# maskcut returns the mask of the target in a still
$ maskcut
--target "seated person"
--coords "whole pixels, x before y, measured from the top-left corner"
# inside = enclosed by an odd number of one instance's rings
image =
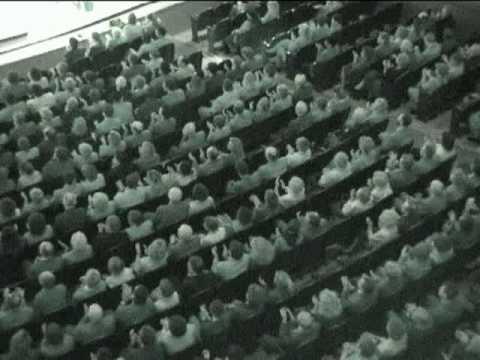
[[[390,185],[389,180],[387,173],[380,171],[375,171],[371,180],[370,188],[371,190],[371,198],[374,203],[380,202],[382,200],[393,194],[393,191]]]
[[[153,302],[155,307],[158,312],[162,312],[170,309],[180,304],[180,297],[173,284],[170,280],[166,279],[161,279],[159,285],[159,286],[152,291],[151,296]]]
[[[76,342],[85,345],[97,339],[103,338],[113,334],[116,328],[115,317],[109,312],[104,312],[101,306],[97,304],[92,304],[86,308],[85,314],[73,330],[73,334]]]
[[[342,277],[342,282],[343,288],[341,296],[344,302],[346,310],[354,314],[358,314],[363,313],[375,306],[378,300],[378,287],[372,279],[364,275],[358,279],[357,286],[353,286],[347,277]]]
[[[73,292],[72,298],[74,302],[80,302],[106,290],[106,284],[104,280],[103,280],[99,271],[95,269],[88,269],[84,276],[80,277],[80,284],[78,288]]]
[[[111,288],[116,287],[129,281],[135,278],[135,276],[131,268],[126,267],[123,260],[117,256],[112,256],[108,261],[107,265],[109,274],[105,278],[107,285]]]
[[[227,236],[227,232],[224,226],[221,225],[218,219],[212,216],[206,216],[203,222],[203,226],[206,231],[206,233],[200,235],[200,245],[204,247],[216,244],[224,240]]]
[[[352,216],[357,215],[371,208],[373,204],[371,200],[371,191],[366,187],[361,187],[356,192],[353,188],[350,193],[350,199],[343,205],[342,210],[342,214],[345,216]]]
[[[319,181],[319,185],[323,187],[328,187],[333,185],[341,181],[346,178],[352,174],[351,167],[347,154],[343,152],[338,152],[335,156],[330,166],[323,169],[321,177]]]
[[[422,147],[420,151],[420,158],[415,164],[420,175],[421,174],[425,174],[431,171],[438,166],[440,162],[436,156],[435,158],[435,145],[431,142],[427,141]]]
[[[152,234],[154,230],[152,221],[148,219],[145,219],[144,214],[140,211],[135,209],[129,211],[127,216],[128,222],[129,227],[125,229],[125,231],[131,241],[136,241],[145,237]]]
[[[34,316],[34,310],[26,302],[24,296],[24,289],[16,288],[12,293],[7,287],[3,294],[3,300],[0,312],[0,332],[8,331],[19,327],[31,321]]]
[[[425,276],[431,271],[432,265],[429,257],[430,253],[430,248],[427,243],[422,242],[412,247],[408,246],[408,245],[403,248],[402,252],[398,261],[402,268],[403,273],[411,280],[417,280]]]
[[[375,271],[373,275],[374,279],[378,282],[379,293],[381,297],[388,298],[400,292],[404,287],[406,283],[406,279],[402,271],[401,266],[397,262],[393,261],[387,261],[384,265]]]
[[[155,229],[160,229],[160,228],[169,226],[181,221],[188,217],[189,213],[189,205],[187,201],[183,200],[183,193],[181,189],[177,187],[174,187],[169,190],[168,195],[169,204],[161,205],[157,208],[155,213],[154,220]]]
[[[189,323],[181,315],[174,315],[166,319],[162,320],[162,329],[157,334],[157,341],[163,345],[168,355],[172,355],[188,349],[200,340],[199,328],[193,323]]]
[[[355,171],[365,168],[373,164],[378,158],[380,152],[376,148],[374,140],[368,136],[360,136],[358,143],[358,151],[351,151],[351,162],[352,170]]]
[[[312,296],[313,307],[310,311],[316,320],[320,325],[328,327],[335,324],[339,320],[342,318],[344,310],[342,302],[338,293],[335,291],[328,289],[324,289],[319,292],[318,296],[316,295]]]
[[[34,297],[32,305],[36,315],[42,317],[59,310],[67,306],[67,290],[64,284],[56,284],[56,277],[51,271],[43,271],[37,278],[41,288]]]
[[[300,177],[294,176],[289,180],[288,186],[285,186],[284,181],[277,178],[275,186],[275,192],[279,199],[280,204],[285,208],[292,207],[306,199],[305,190],[305,183]],[[280,196],[280,185],[286,194]]]
[[[249,256],[244,252],[244,248],[242,244],[235,240],[229,243],[229,248],[223,247],[223,256],[224,260],[220,260],[216,247],[212,248],[213,261],[212,266],[212,272],[222,279],[226,281],[236,278],[243,273],[248,270],[249,264]]]
[[[148,272],[151,272],[161,268],[167,265],[167,262],[170,255],[169,249],[167,243],[164,239],[158,238],[151,242],[144,250],[145,254],[142,254],[142,247],[138,242],[135,246],[136,252],[136,258],[132,266],[136,274],[140,276]]]
[[[373,232],[373,224],[370,218],[367,218],[367,234],[370,245],[375,247],[382,245],[395,239],[399,236],[398,226],[400,218],[399,214],[393,209],[387,209],[383,210],[379,217],[378,221],[378,225],[379,229],[375,232]]]
[[[288,164],[285,158],[280,157],[276,148],[270,146],[265,149],[265,157],[267,162],[259,167],[256,172],[254,176],[258,177],[258,179],[265,180],[276,178],[284,174],[287,170],[287,166]]]
[[[295,146],[295,150],[291,145],[287,145],[287,153],[286,157],[289,168],[294,168],[304,163],[309,160],[312,156],[312,145],[308,139],[304,137],[296,138]]]
[[[65,252],[61,255],[64,261],[66,266],[75,264],[83,262],[93,257],[94,253],[92,247],[88,242],[88,240],[84,233],[80,231],[78,231],[71,235],[70,247],[64,245]]]
[[[57,272],[63,269],[65,264],[62,256],[55,253],[55,249],[52,243],[47,241],[44,241],[39,245],[38,250],[38,255],[28,268],[27,270],[27,274],[29,278],[34,279],[38,277],[41,273],[46,271]]]
[[[137,285],[133,291],[128,285],[124,285],[122,293],[122,301],[115,311],[115,317],[117,324],[120,328],[129,328],[135,325],[143,322],[156,313],[157,311],[151,300],[149,298],[149,293],[147,288],[143,285]]]
[[[396,128],[392,131],[388,131],[382,132],[379,136],[382,142],[382,149],[386,151],[398,149],[407,144],[411,143],[413,140],[413,135],[412,131],[410,127],[412,120],[411,115],[403,113],[397,117],[397,124]]]

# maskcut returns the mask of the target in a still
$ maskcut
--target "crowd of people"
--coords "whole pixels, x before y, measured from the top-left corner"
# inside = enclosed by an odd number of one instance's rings
[[[320,337],[325,330],[368,312],[477,245],[479,212],[472,194],[480,184],[480,164],[450,166],[456,155],[453,136],[445,132],[440,140],[425,139],[415,152],[411,113],[401,112],[387,129],[391,108],[380,91],[366,102],[355,101],[344,86],[319,94],[306,75],[299,72],[291,80],[284,74],[285,55],[316,43],[318,61],[332,60],[343,48],[327,39],[345,26],[338,12],[349,4],[329,0],[320,7],[316,18],[299,25],[295,34],[261,51],[247,46],[231,58],[198,67],[178,55],[173,63],[162,58],[162,49],[175,41],[155,14],[140,20],[131,14],[126,25],[111,28],[108,34],[93,33],[86,47],[71,37],[62,62],[48,72],[33,67],[25,77],[12,70],[0,87],[0,126],[5,130],[0,137],[0,285],[3,289],[0,311],[0,336],[9,338],[2,360],[56,359],[69,356],[98,342],[101,346],[93,350],[92,359],[163,359],[199,346],[207,350],[197,356],[207,360],[216,352],[228,359],[273,359]],[[402,314],[389,314],[386,338],[367,332],[338,348],[338,359],[387,359],[406,352],[412,339],[454,322],[476,307],[457,283],[447,281],[425,307],[408,303]],[[377,60],[394,54],[396,65],[385,59],[383,77],[439,57],[452,34],[445,29],[442,44],[437,41],[430,22],[450,15],[447,7],[440,14],[421,15],[415,24],[379,33],[376,46],[354,52],[350,72],[364,72]],[[452,211],[442,229],[415,243],[404,245],[396,261],[387,259],[361,276],[341,277],[341,288],[321,288],[305,306],[288,307],[288,300],[299,295],[339,259],[369,255],[398,242],[417,224],[468,199],[459,219]],[[418,85],[407,90],[413,102],[464,74],[466,61],[478,55],[476,44],[461,48],[435,65],[435,72],[426,69]],[[76,63],[140,39],[142,45],[127,52],[118,74],[108,76],[92,69],[75,74]],[[256,2],[235,2],[229,17],[244,12],[247,18],[232,34],[245,34],[282,17],[282,3],[268,0],[264,16],[258,15]],[[268,323],[255,346],[234,345],[230,335],[242,322],[271,313],[279,305],[279,318]],[[320,250],[318,244],[360,218],[359,234],[346,243],[323,244],[326,253],[294,255],[306,249]],[[457,331],[460,351],[475,353],[476,333]],[[126,335],[129,340],[118,348],[103,346],[104,339]],[[197,104],[190,119],[169,110],[188,106]],[[215,290],[236,284],[236,299]],[[214,289],[214,294],[198,305],[194,300],[200,293]],[[371,86],[367,75],[352,92]],[[320,130],[328,122],[336,131]],[[249,274],[260,275],[253,284]],[[254,134],[268,128],[272,133]],[[370,214],[378,218],[375,225]]]

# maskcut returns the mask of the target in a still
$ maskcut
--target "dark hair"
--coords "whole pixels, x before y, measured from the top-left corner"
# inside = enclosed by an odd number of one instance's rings
[[[59,345],[63,342],[64,336],[64,332],[62,328],[59,324],[55,323],[51,323],[47,324],[44,336],[46,342],[51,345]]]
[[[164,61],[165,62],[162,62],[160,66],[160,70],[162,74],[167,75],[171,73],[171,68],[169,63]]]
[[[236,240],[234,240],[229,244],[229,248],[231,255],[231,257],[236,260],[240,260],[242,257],[244,253],[244,249],[243,244]]]
[[[77,39],[73,37],[72,36],[69,40],[69,44],[72,50],[74,50],[78,49],[78,44],[79,44]]]
[[[219,299],[215,299],[211,301],[209,305],[209,310],[212,314],[218,318],[219,317],[223,315],[225,308],[225,304]]]
[[[177,89],[177,83],[175,79],[173,78],[167,78],[164,83],[165,87],[169,90],[173,91]]]
[[[186,160],[182,160],[179,165],[179,171],[181,175],[186,176],[191,175],[192,173],[192,162],[188,159],[189,160],[185,159]]]
[[[172,296],[174,294],[175,290],[173,283],[168,279],[162,279],[160,282],[159,287],[163,296],[168,297]]]
[[[6,197],[0,200],[0,214],[5,218],[10,218],[15,216],[15,211],[17,208],[17,206],[14,200],[9,197]]]
[[[138,56],[138,55],[131,53],[130,55],[129,53],[128,59],[129,63],[133,65],[135,65],[139,64],[140,60]]]
[[[36,97],[40,97],[43,93],[43,91],[40,85],[36,84],[33,84],[31,87],[31,91],[34,96]]]
[[[5,226],[1,231],[1,242],[4,255],[14,255],[20,249],[21,245],[20,238],[16,227],[12,226]]]
[[[224,80],[223,85],[223,90],[225,91],[229,91],[227,92],[233,91],[233,81],[227,78],[227,79]]]
[[[113,360],[113,354],[111,350],[109,348],[105,347],[101,347],[96,353],[97,359],[100,360]]]
[[[32,173],[36,170],[35,169],[32,164],[28,161],[24,161],[26,162],[22,162],[19,166],[20,171],[28,175],[34,174]]]
[[[8,72],[7,79],[10,84],[15,84],[19,82],[20,81],[20,77],[18,73],[14,71]]]
[[[108,103],[107,102],[104,106],[103,110],[106,116],[111,117],[112,117],[114,113],[114,109],[112,104]]]
[[[35,67],[34,67],[30,69],[29,74],[32,79],[36,81],[42,80],[41,79],[41,73],[39,69]]]
[[[70,154],[67,148],[63,146],[58,146],[55,153],[59,161],[66,161],[70,158],[69,156]]]
[[[205,201],[208,199],[209,195],[209,191],[207,187],[204,184],[200,183],[196,183],[192,191],[192,197],[194,200],[201,201]]]
[[[133,300],[134,304],[138,305],[142,305],[146,303],[147,299],[148,299],[149,293],[148,289],[143,285],[137,285],[134,290],[133,296]]]
[[[184,335],[185,335],[187,328],[187,322],[184,317],[183,317],[179,315],[174,315],[169,318],[169,325],[170,333],[171,333],[173,337],[180,337]]]
[[[246,356],[247,355],[245,349],[239,345],[235,344],[230,344],[227,350],[228,359],[231,360],[243,360]]]
[[[156,333],[154,329],[150,326],[148,325],[143,325],[139,332],[139,336],[141,341],[144,346],[151,346],[155,345],[156,341]]]
[[[137,171],[128,175],[127,176],[125,180],[126,186],[126,187],[131,188],[135,188],[140,180],[140,176]]]
[[[46,219],[43,213],[37,212],[33,212],[35,213],[30,214],[27,220],[27,223],[29,227],[30,233],[33,235],[39,236],[43,234],[46,228],[47,222],[46,224]]]
[[[239,222],[241,225],[246,226],[250,224],[252,222],[253,218],[253,211],[249,208],[245,206],[240,206],[237,211],[236,218]]]
[[[441,141],[442,145],[446,150],[451,151],[454,147],[455,142],[455,138],[451,133],[447,132],[443,132],[441,137]]]
[[[218,65],[214,62],[209,62],[206,67],[209,72],[213,74],[215,74],[218,70]]]
[[[244,161],[243,160],[239,162],[238,162],[236,166],[236,170],[239,176],[240,175],[247,175],[251,172],[250,171],[248,164]]]
[[[135,25],[137,20],[135,13],[130,13],[128,17],[128,23],[131,25]]]
[[[211,216],[207,216],[204,220],[205,227],[210,231],[217,231],[219,227],[219,222],[216,217]]]
[[[203,271],[205,267],[203,259],[199,256],[195,255],[189,258],[188,262],[193,271],[198,274],[199,273]]]

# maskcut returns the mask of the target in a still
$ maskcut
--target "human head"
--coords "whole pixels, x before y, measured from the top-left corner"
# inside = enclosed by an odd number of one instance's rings
[[[278,151],[275,147],[271,146],[270,146],[265,149],[265,157],[268,162],[272,162],[278,159]]]
[[[163,297],[168,298],[174,295],[175,291],[175,288],[173,284],[169,279],[165,278],[165,279],[160,280],[159,287],[161,293]]]
[[[230,242],[229,247],[229,251],[232,258],[232,259],[236,260],[240,260],[243,257],[244,253],[244,249],[243,244],[236,240],[234,240]]]
[[[143,305],[146,303],[149,296],[149,292],[147,288],[143,285],[140,284],[135,287],[133,293],[133,303],[137,305]]]
[[[400,216],[395,210],[391,209],[387,209],[383,210],[379,217],[379,227],[384,228],[390,228],[395,227],[397,226],[400,219]]]
[[[16,213],[17,207],[17,206],[14,200],[9,197],[6,197],[0,200],[0,213],[4,219],[8,219],[14,217]]]
[[[191,226],[187,224],[181,224],[177,230],[177,237],[182,241],[190,241],[193,235],[193,230]]]
[[[39,212],[35,212],[31,214],[30,214],[27,220],[27,226],[29,230],[32,235],[40,236],[45,232],[46,226],[47,225],[45,215]]]
[[[192,199],[198,201],[203,202],[207,200],[209,196],[209,191],[207,187],[204,184],[200,183],[196,183],[192,191]]]
[[[115,233],[121,231],[122,227],[121,219],[116,215],[112,215],[108,216],[105,223],[107,232],[111,233]]]
[[[267,189],[264,196],[266,197],[264,199],[266,204],[270,209],[275,209],[279,205],[279,201],[278,197],[272,189]]]
[[[50,289],[54,287],[56,283],[56,278],[54,274],[52,272],[48,271],[43,271],[45,272],[40,273],[38,277],[38,279],[40,286],[44,289]]]
[[[61,326],[56,323],[51,322],[53,323],[48,323],[45,330],[44,337],[45,342],[52,346],[58,346],[62,344],[65,335],[64,331]]]
[[[201,274],[205,267],[203,259],[199,256],[195,255],[189,258],[187,265],[189,272],[193,273],[194,274]]]
[[[124,269],[125,265],[123,260],[120,257],[116,256],[112,256],[108,261],[108,265],[107,263],[108,270],[111,275],[117,275],[121,274]]]
[[[358,346],[360,350],[360,355],[366,359],[370,358],[374,355],[376,351],[376,347],[375,342],[371,335],[367,333],[363,333],[360,338],[358,342]]]
[[[89,306],[88,309],[86,316],[91,322],[95,323],[99,321],[103,318],[103,311],[102,307],[98,304],[94,303]]]
[[[345,152],[341,151],[336,154],[333,160],[335,167],[340,168],[338,169],[343,169],[347,168],[349,161],[348,155]]]
[[[444,187],[443,183],[439,180],[434,180],[430,183],[429,192],[430,194],[434,196],[439,196],[437,197],[443,196],[444,191]]]
[[[236,218],[240,224],[240,225],[244,226],[248,226],[251,224],[253,217],[253,211],[249,208],[244,206],[240,206],[237,211]]]
[[[174,338],[179,338],[186,334],[187,328],[187,322],[184,317],[183,317],[179,315],[174,315],[169,318],[169,324],[168,322],[170,332],[171,334]]]
[[[164,259],[167,253],[168,248],[165,240],[160,238],[157,238],[149,245],[146,252],[149,258],[159,261]]]
[[[145,325],[140,328],[139,334],[139,338],[141,343],[144,347],[150,347],[155,345],[156,343],[156,331],[149,325]]]
[[[172,187],[168,192],[168,198],[170,203],[179,203],[181,200],[182,202],[183,194],[183,193],[181,189],[177,187]]]
[[[87,270],[84,276],[83,280],[88,287],[90,288],[94,288],[99,284],[101,280],[101,276],[100,272],[96,269],[91,268]]]
[[[77,198],[76,194],[67,192],[67,193],[64,194],[62,201],[63,205],[66,210],[75,208],[77,204]]]
[[[78,231],[73,234],[72,234],[70,243],[73,250],[79,250],[84,249],[89,246],[88,245],[88,240],[86,236],[83,232],[79,231]]]
[[[387,323],[386,329],[387,331],[388,336],[392,339],[397,341],[402,339],[406,334],[406,328],[404,323],[397,317],[392,317]]]
[[[299,195],[305,192],[305,184],[303,180],[299,177],[298,176],[294,176],[289,180],[288,187],[288,192],[297,195]]]
[[[305,116],[308,112],[308,105],[303,101],[298,101],[295,107],[295,113],[297,117],[301,117]]]
[[[387,173],[386,173],[383,171],[375,171],[372,178],[372,182],[375,187],[379,188],[383,188],[389,185],[389,179]]]

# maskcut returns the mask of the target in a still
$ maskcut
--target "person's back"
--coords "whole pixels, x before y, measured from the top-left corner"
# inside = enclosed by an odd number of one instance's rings
[[[156,313],[155,305],[148,300],[145,304],[137,304],[133,303],[128,305],[120,305],[116,311],[115,316],[120,326],[122,326],[126,328],[131,326],[142,322]]]
[[[54,224],[55,233],[59,235],[65,235],[73,231],[78,230],[85,230],[89,223],[89,218],[85,209],[83,208],[75,208],[66,210],[62,213],[58,214],[55,218],[55,226]]]
[[[107,314],[100,319],[96,321],[91,321],[88,319],[82,319],[79,324],[75,328],[73,333],[76,341],[82,344],[86,344],[96,339],[102,338],[110,335],[114,333],[115,329],[115,319],[113,314]]]
[[[219,262],[212,267],[212,271],[223,279],[227,281],[233,279],[237,277],[246,271],[247,271],[249,264],[249,257],[247,254],[243,254],[243,256],[239,259],[231,258],[227,260]]]
[[[160,335],[160,342],[164,345],[166,352],[170,355],[178,353],[193,346],[197,341],[198,336],[197,335],[197,330],[194,324],[187,324],[185,332],[182,336],[177,337],[172,335],[171,333],[163,335],[164,334]]]
[[[63,260],[61,256],[54,255],[47,257],[37,257],[28,270],[28,274],[30,278],[34,279],[38,277],[42,272],[46,271],[57,272],[61,270],[65,265]]]
[[[16,328],[22,325],[27,323],[33,319],[34,313],[33,309],[26,305],[22,306],[19,306],[13,309],[9,309],[5,311],[0,312],[0,333],[6,331]]]
[[[180,201],[173,203],[159,206],[156,212],[156,227],[159,228],[165,227],[176,223],[188,217],[189,211],[189,205],[187,201]]]
[[[35,296],[33,301],[33,305],[35,312],[41,315],[46,315],[61,309],[67,305],[67,290],[64,284],[59,284],[49,288],[44,288],[38,292]]]

